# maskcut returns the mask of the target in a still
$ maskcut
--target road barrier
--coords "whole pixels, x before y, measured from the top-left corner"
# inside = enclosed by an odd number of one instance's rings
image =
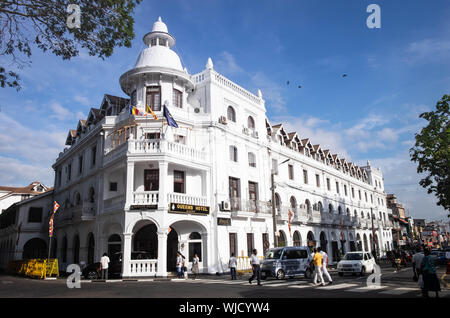
[[[236,257],[237,263],[236,271],[238,275],[242,275],[246,273],[252,273],[252,268],[250,262],[250,257],[246,256],[242,256],[240,257]],[[259,256],[260,261],[261,263],[264,258],[263,256]]]
[[[12,274],[16,274],[28,277],[44,279],[48,277],[56,276],[57,278],[59,275],[58,259],[31,259],[29,260],[22,260],[10,261],[8,265],[8,272]]]

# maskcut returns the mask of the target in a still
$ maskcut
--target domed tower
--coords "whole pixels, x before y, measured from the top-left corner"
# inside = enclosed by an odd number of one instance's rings
[[[155,112],[162,111],[162,105],[167,104],[172,107],[185,108],[187,97],[187,93],[191,91],[194,87],[191,77],[183,68],[179,56],[171,49],[175,44],[175,38],[168,31],[166,24],[162,22],[160,17],[153,25],[152,31],[148,33],[144,36],[143,41],[147,47],[142,50],[133,69],[129,70],[120,77],[120,84],[122,89],[130,98],[132,106],[136,106],[140,111],[144,112],[147,103]]]

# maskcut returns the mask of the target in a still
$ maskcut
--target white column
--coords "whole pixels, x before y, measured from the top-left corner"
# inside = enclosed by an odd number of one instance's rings
[[[168,207],[167,197],[167,193],[169,192],[167,180],[168,180],[168,163],[164,161],[160,161],[159,164],[159,183],[158,210],[166,210]]]
[[[135,163],[133,162],[127,162],[127,177],[126,196],[126,200],[125,209],[129,209],[130,205],[133,204],[134,180],[134,173]]]
[[[130,277],[130,269],[131,251],[131,247],[132,233],[123,233],[123,245],[122,256],[123,268],[122,277]]]
[[[202,242],[202,253],[203,253],[202,257],[203,269],[202,273],[208,273],[209,271],[209,263],[213,264],[213,260],[208,260],[209,254],[210,256],[209,250],[208,237],[210,237],[208,232],[203,232],[199,234],[201,234]],[[217,271],[219,272],[223,272],[219,263],[220,261],[217,256],[216,263],[217,261]]]
[[[167,233],[167,229],[163,228],[163,229],[158,230],[157,234],[158,236],[158,255],[157,272],[157,276],[160,277],[167,277],[167,238],[168,234]]]

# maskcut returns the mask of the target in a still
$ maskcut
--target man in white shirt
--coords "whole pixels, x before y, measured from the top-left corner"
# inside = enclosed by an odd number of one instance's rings
[[[323,249],[320,247],[318,247],[319,254],[320,253],[323,257],[323,261],[322,272],[323,276],[327,278],[329,282],[329,284],[332,284],[332,280],[330,275],[327,270],[328,262],[328,256],[326,252],[321,250]]]
[[[256,277],[258,282],[257,286],[261,286],[261,274],[260,261],[257,255],[257,251],[258,250],[254,249],[252,254],[250,257],[250,263],[252,267],[253,273],[253,274],[249,280],[250,285],[251,284],[256,275]]]
[[[108,279],[108,271],[110,260],[106,253],[104,253],[100,260],[101,266],[102,275],[102,279]]]
[[[229,262],[230,272],[231,276],[231,280],[236,280],[236,274],[237,260],[234,254],[235,253],[232,253]]]
[[[412,258],[412,264],[414,275],[414,276],[418,278],[419,274],[420,274],[422,261],[424,259],[424,255],[422,251],[422,249],[420,249],[420,252],[415,253]]]

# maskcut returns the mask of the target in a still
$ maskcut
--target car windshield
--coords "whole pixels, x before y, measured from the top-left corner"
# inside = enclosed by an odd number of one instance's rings
[[[344,259],[347,260],[362,260],[363,258],[363,254],[361,253],[349,253],[345,255]]]
[[[279,259],[282,252],[282,249],[273,249],[275,250],[270,250],[266,252],[265,257],[265,259]]]

